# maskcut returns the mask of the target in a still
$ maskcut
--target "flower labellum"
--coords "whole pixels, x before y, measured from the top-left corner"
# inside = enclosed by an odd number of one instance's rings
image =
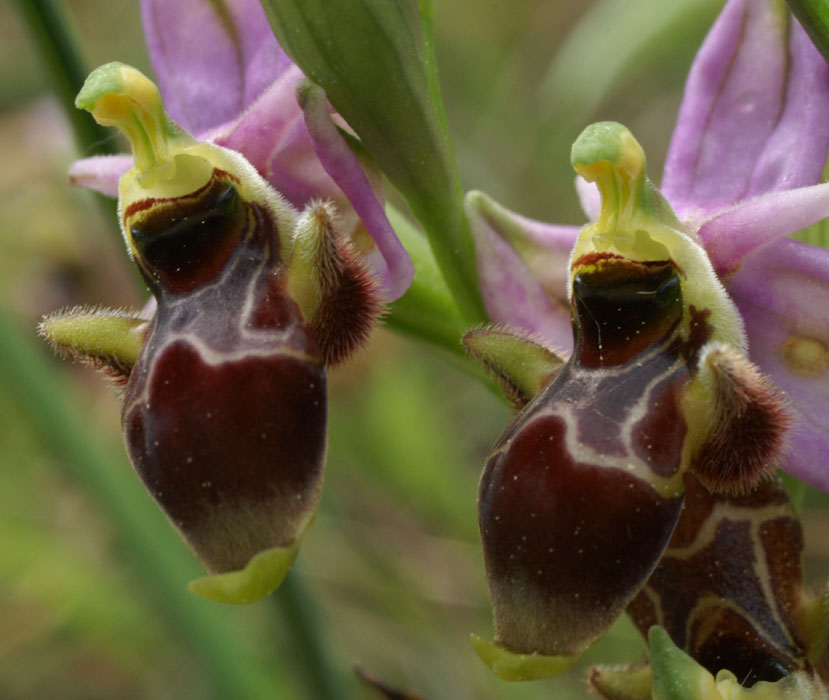
[[[769,479],[745,494],[728,496],[707,491],[691,473],[687,473],[685,507],[668,547],[653,574],[627,609],[638,629],[650,642],[650,663],[629,667],[596,667],[588,675],[593,692],[606,700],[644,700],[678,698],[693,700],[738,700],[744,698],[767,698],[771,700],[825,700],[829,695],[826,686],[826,639],[827,619],[826,594],[814,596],[803,589],[801,558],[803,543],[802,530],[790,498],[778,479]]]
[[[120,180],[119,213],[128,248],[158,304],[151,322],[134,317],[143,342],[128,344],[128,352],[113,351],[109,336],[124,336],[124,314],[68,312],[46,318],[40,332],[65,351],[97,360],[122,373],[125,384],[122,423],[127,451],[139,477],[211,574],[191,583],[191,591],[224,602],[249,602],[268,594],[280,584],[296,555],[299,541],[317,511],[326,447],[326,365],[339,361],[364,340],[379,310],[375,279],[358,263],[347,242],[337,234],[331,205],[313,202],[301,217],[238,152],[193,139],[166,116],[156,86],[134,68],[113,62],[92,72],[76,101],[79,107],[89,110],[100,123],[119,127],[132,142],[135,164]]]
[[[745,495],[731,497],[709,493],[690,473],[687,477],[686,509],[657,568],[627,610],[644,636],[653,625],[659,625],[669,633],[674,642],[713,674],[727,668],[746,687],[761,681],[776,682],[794,670],[803,670],[807,664],[801,622],[805,599],[800,558],[803,545],[802,530],[786,491],[778,479],[770,479]]]
[[[479,519],[495,620],[495,644],[475,641],[478,652],[496,670],[510,668],[502,677],[528,678],[559,673],[605,632],[650,577],[667,546],[683,509],[685,472],[694,472],[707,488],[724,493],[741,493],[762,481],[775,467],[785,428],[785,411],[775,390],[746,359],[742,322],[701,247],[686,235],[668,205],[646,178],[644,151],[625,127],[610,122],[588,126],[572,147],[572,162],[579,175],[597,184],[603,198],[600,216],[580,232],[570,259],[568,289],[575,345],[569,361],[539,362],[545,351],[524,349],[533,340],[498,328],[467,336],[467,347],[496,373],[512,375],[511,387],[526,387],[527,404],[496,443],[482,475],[479,496]]]

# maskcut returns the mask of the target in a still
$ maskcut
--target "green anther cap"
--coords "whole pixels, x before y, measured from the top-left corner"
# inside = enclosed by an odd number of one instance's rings
[[[597,219],[590,227],[593,233],[605,237],[607,246],[615,242],[620,249],[628,249],[646,259],[655,259],[664,256],[664,249],[651,250],[651,240],[636,235],[639,230],[652,230],[664,227],[680,229],[679,223],[666,201],[646,177],[646,158],[642,147],[627,128],[615,122],[600,122],[587,127],[576,140],[571,151],[571,162],[576,172],[586,180],[597,184],[601,197],[601,210]],[[600,239],[597,247],[604,245]]]
[[[590,181],[597,180],[608,167],[612,167],[620,174],[631,180],[641,179],[644,174],[646,160],[644,151],[628,129],[617,122],[598,122],[585,128],[574,143],[571,150],[571,163],[577,172]]]
[[[157,86],[138,70],[122,63],[112,62],[99,67],[89,75],[75,101],[77,107],[89,111],[99,124],[118,128],[129,140],[133,148],[136,168],[142,172],[168,161],[172,156],[170,146],[171,141],[180,139],[186,135],[167,117]]]

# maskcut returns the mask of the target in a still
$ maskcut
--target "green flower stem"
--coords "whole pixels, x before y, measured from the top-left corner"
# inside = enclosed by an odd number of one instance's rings
[[[790,9],[809,35],[815,45],[829,63],[829,4],[824,0],[786,0]]]
[[[446,284],[425,237],[401,212],[389,205],[386,212],[395,231],[409,253],[415,268],[414,281],[405,295],[391,305],[390,312],[385,321],[388,326],[397,331],[409,334],[437,345],[457,356],[464,356],[461,338],[470,325],[461,315]]]
[[[234,608],[218,607],[187,592],[186,583],[199,574],[199,568],[139,482],[120,450],[105,447],[99,436],[91,434],[78,405],[71,400],[72,389],[31,333],[23,332],[5,311],[0,310],[0,381],[17,399],[41,435],[45,444],[99,503],[115,526],[124,545],[121,551],[132,560],[134,574],[151,601],[182,639],[196,659],[218,698],[249,698],[298,697],[291,692],[293,684],[285,669],[269,658],[267,667],[232,621]]]
[[[356,677],[350,679],[351,683],[330,663],[331,654],[321,629],[322,625],[317,605],[313,601],[303,576],[294,569],[290,572],[273,597],[277,605],[280,617],[291,632],[291,647],[301,661],[301,673],[305,680],[308,696],[321,700],[346,700],[357,696]]]
[[[78,152],[87,155],[103,155],[115,153],[117,149],[109,131],[74,107],[74,101],[88,74],[75,33],[61,4],[56,0],[16,0],[12,3],[17,7],[50,82],[72,127]],[[114,200],[99,194],[94,194],[94,198],[105,216],[114,222],[117,218],[117,205]],[[140,280],[136,272],[135,279]]]
[[[448,218],[458,220],[454,235],[454,248],[451,239],[447,240],[442,222],[434,222],[434,227],[429,228],[429,243],[437,259],[443,278],[449,286],[449,290],[469,323],[489,322],[489,318],[483,306],[476,264],[475,250],[463,205],[464,194],[456,164],[451,138],[440,87],[433,29],[434,15],[434,0],[418,0],[421,25],[421,35],[423,43],[423,59],[430,100],[445,140],[445,148],[449,156],[450,176],[454,186],[452,204]]]
[[[448,122],[441,93],[433,29],[434,21],[434,0],[418,0],[421,34],[423,45],[423,59],[430,100],[434,109],[438,122],[446,140],[447,148],[454,164],[455,163]]]
[[[106,154],[115,152],[114,143],[109,132],[74,107],[74,100],[88,73],[74,32],[63,8],[57,0],[15,0],[14,4],[18,8],[53,88],[58,96],[71,123],[80,153],[89,154]]]
[[[504,400],[504,395],[479,363],[470,359],[462,344],[462,337],[469,330],[482,324],[472,324],[461,315],[448,288],[425,237],[404,214],[391,205],[387,205],[386,212],[390,222],[412,259],[415,269],[415,276],[412,284],[403,297],[392,303],[388,314],[383,319],[386,326],[397,332],[417,338],[447,351],[444,359],[458,370],[487,386],[499,399]]]
[[[431,40],[423,34],[430,32],[431,4],[382,0],[262,0],[278,41],[307,76],[325,90],[328,100],[356,132],[363,145],[404,198],[425,231],[437,263],[460,312],[471,324],[488,320],[480,293],[473,243],[463,209],[463,194],[443,113]]]

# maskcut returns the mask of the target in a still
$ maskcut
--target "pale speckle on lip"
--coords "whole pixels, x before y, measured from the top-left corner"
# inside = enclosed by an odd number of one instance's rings
[[[796,375],[803,377],[815,377],[825,372],[829,363],[829,352],[825,343],[816,338],[800,336],[790,336],[783,344],[780,350],[780,355],[787,369]]]

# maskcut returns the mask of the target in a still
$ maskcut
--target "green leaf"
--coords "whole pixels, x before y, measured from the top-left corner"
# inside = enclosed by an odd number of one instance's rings
[[[815,45],[827,61],[829,61],[829,4],[824,0],[787,0],[790,9],[809,35]]]
[[[262,0],[277,39],[306,75],[324,89],[330,102],[356,132],[369,153],[402,194],[427,233],[434,255],[460,310],[472,322],[487,320],[478,286],[474,249],[462,205],[462,191],[444,118],[430,36],[431,3],[424,0],[420,6],[414,1],[358,0]]]

